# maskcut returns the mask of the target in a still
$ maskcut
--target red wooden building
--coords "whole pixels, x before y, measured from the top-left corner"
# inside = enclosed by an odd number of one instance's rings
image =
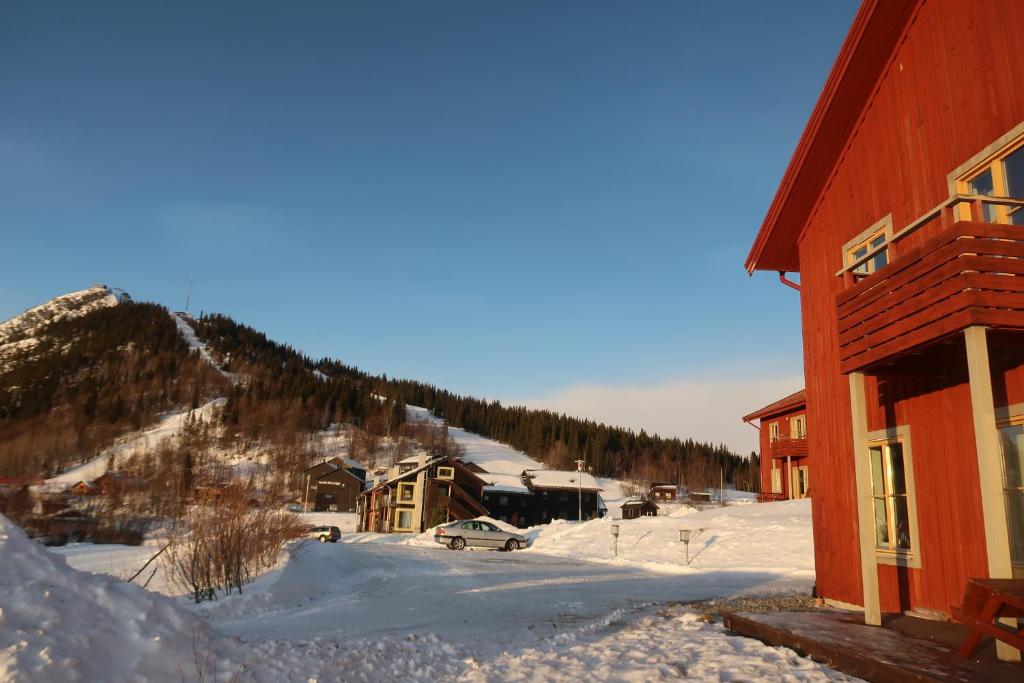
[[[946,615],[960,600],[967,577],[1010,577],[1024,573],[1024,243],[1024,125],[1024,3],[1019,0],[866,0],[860,8],[775,196],[747,260],[747,269],[799,273],[807,407],[812,418],[807,441],[815,459],[813,512],[818,590],[826,599],[864,607],[867,622],[879,623],[881,612],[915,611]]]
[[[754,420],[758,420],[761,476],[759,500],[766,501],[804,498],[810,496],[811,468],[807,440],[807,416],[805,392],[801,390],[760,409],[744,417],[743,421],[753,425]]]

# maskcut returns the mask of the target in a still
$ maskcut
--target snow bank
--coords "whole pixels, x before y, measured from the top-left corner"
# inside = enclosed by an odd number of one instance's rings
[[[181,680],[180,663],[190,667],[193,659],[193,643],[209,643],[209,629],[202,621],[164,597],[111,577],[87,575],[72,569],[60,558],[27,538],[17,526],[0,515],[0,680],[77,681],[152,681]]]
[[[641,564],[651,569],[677,571],[731,570],[756,571],[766,570],[811,577],[814,573],[811,501],[806,499],[766,504],[729,506],[698,512],[691,508],[682,508],[668,517],[643,517],[633,520],[598,519],[580,524],[562,520],[527,530],[525,534],[532,542],[528,551],[595,561]],[[690,566],[685,566],[685,549],[679,538],[679,529],[701,530],[690,542]],[[611,528],[613,524],[619,526],[618,557],[614,555]]]

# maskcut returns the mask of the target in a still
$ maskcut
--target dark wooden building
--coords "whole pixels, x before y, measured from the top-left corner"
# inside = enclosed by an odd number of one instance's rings
[[[753,425],[758,420],[760,455],[760,501],[784,500],[808,497],[810,493],[811,471],[812,467],[807,444],[807,412],[805,391],[801,390],[745,416],[743,421]]]
[[[626,520],[635,519],[645,516],[655,517],[658,513],[658,507],[653,501],[640,498],[632,498],[625,500],[621,507],[622,513],[622,519]]]
[[[556,519],[577,520],[581,512],[583,521],[604,516],[605,511],[600,495],[601,490],[595,478],[587,472],[547,470],[529,470],[523,472],[522,477],[525,484],[532,494],[533,511],[530,516],[533,523],[545,523]]]
[[[649,492],[649,498],[654,501],[671,502],[677,500],[678,494],[678,487],[673,484],[665,482],[652,482]]]
[[[358,499],[364,488],[366,471],[363,465],[350,459],[334,458],[309,468],[303,472],[302,487],[300,494],[300,503],[305,511],[356,512]]]
[[[746,269],[799,273],[807,408],[814,421],[806,440],[815,460],[813,514],[818,592],[834,604],[864,606],[867,623],[879,624],[883,612],[950,614],[970,577],[1024,577],[1024,477],[1024,208],[1024,3],[1019,0],[866,0],[859,10],[751,249]],[[1002,657],[1020,656],[1001,647]]]

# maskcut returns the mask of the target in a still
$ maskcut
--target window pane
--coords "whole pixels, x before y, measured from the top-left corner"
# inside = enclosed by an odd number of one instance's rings
[[[887,265],[887,250],[883,250],[871,258],[871,271],[873,272],[878,270]]]
[[[1024,486],[1024,426],[1012,425],[1000,429],[1004,464],[1004,486],[1009,488]]]
[[[990,196],[994,194],[994,184],[991,169],[989,169],[975,177],[970,183],[970,189],[972,194]],[[996,220],[996,214],[997,206],[985,204],[984,207],[984,216],[986,221],[993,222]]]
[[[872,493],[876,495],[884,495],[883,476],[883,470],[882,449],[879,447],[871,447],[870,452],[872,487]]]
[[[1006,502],[1009,527],[1012,561],[1016,563],[1024,563],[1024,491],[1013,491],[1006,494]]]
[[[1004,172],[1006,177],[1007,193],[1009,197],[1024,199],[1024,146],[1005,157],[1003,164]],[[1024,209],[1017,207],[1008,208],[1011,223],[1018,225],[1024,225]]]
[[[894,527],[896,535],[896,547],[902,550],[909,550],[911,545],[910,540],[908,505],[906,496],[895,496],[892,500],[892,508]]]
[[[902,444],[898,443],[893,443],[888,446],[892,471],[892,479],[890,483],[890,493],[895,494],[906,494],[906,488],[904,462]]]
[[[876,539],[876,546],[887,550],[889,546],[889,536],[886,512],[885,498],[874,498],[875,531]]]

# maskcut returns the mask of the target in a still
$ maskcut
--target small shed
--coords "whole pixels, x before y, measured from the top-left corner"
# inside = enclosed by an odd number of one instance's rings
[[[622,505],[622,520],[635,519],[644,516],[657,516],[658,512],[658,506],[652,501],[639,498],[629,498]]]

